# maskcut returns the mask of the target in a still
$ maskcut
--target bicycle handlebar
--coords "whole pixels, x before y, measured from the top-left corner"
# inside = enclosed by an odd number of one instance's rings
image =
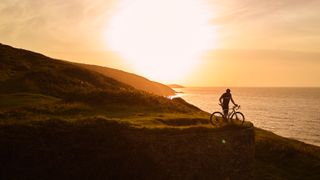
[[[235,109],[240,109],[240,105],[236,105],[232,107]]]

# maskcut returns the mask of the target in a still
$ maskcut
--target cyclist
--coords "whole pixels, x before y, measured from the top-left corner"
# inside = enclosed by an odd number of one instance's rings
[[[220,102],[220,104],[222,107],[224,115],[224,119],[226,119],[228,115],[229,107],[229,105],[230,99],[232,103],[236,106],[238,106],[234,101],[230,92],[231,92],[230,89],[226,89],[226,92],[223,94],[222,95],[219,100]]]

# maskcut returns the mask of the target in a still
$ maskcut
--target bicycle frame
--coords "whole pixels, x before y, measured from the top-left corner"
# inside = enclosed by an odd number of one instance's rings
[[[229,108],[229,110],[233,110],[232,111],[228,113],[227,117],[228,119],[234,114],[236,113],[234,112],[238,112],[236,110],[240,109],[240,106],[234,106],[231,108]]]
[[[219,116],[220,118],[221,116],[220,121],[222,117],[225,120],[230,120],[228,119],[234,120],[238,120],[242,122],[242,125],[245,119],[244,115],[239,111],[237,110],[241,108],[240,107],[239,105],[236,106],[234,106],[228,110],[232,110],[225,116],[223,112],[219,111],[213,112],[210,117],[210,123],[213,125],[219,121]],[[220,105],[221,107],[221,104]]]
[[[236,110],[240,109],[240,106],[234,106],[228,110],[232,110],[232,111],[228,113],[228,118],[229,118],[236,112],[238,112]]]

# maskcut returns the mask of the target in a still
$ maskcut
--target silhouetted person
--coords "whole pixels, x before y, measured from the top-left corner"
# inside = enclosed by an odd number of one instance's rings
[[[229,103],[231,99],[231,101],[235,106],[239,106],[236,104],[235,103],[230,92],[231,92],[230,89],[227,89],[225,93],[223,94],[222,95],[219,100],[220,102],[220,104],[222,107],[224,115],[225,120],[226,119],[228,114],[229,108]]]

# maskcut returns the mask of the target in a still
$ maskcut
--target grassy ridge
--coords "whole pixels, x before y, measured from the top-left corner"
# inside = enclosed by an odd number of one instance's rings
[[[282,137],[268,131],[256,128],[255,130],[256,148],[256,173],[255,175],[256,179],[298,179],[320,179],[320,147],[315,146],[303,143],[303,142]]]
[[[53,97],[39,94],[25,93],[21,93],[1,94],[0,113],[0,124],[9,124],[28,121],[42,121],[54,118],[67,120],[68,121],[73,121],[94,116],[104,117],[129,122],[138,126],[162,126],[166,124],[160,121],[164,121],[167,122],[166,119],[188,119],[192,118],[199,119],[193,123],[189,123],[189,125],[200,124],[207,124],[207,118],[208,114],[191,105],[180,99],[170,100],[166,98],[146,94],[138,91],[142,95],[129,94],[126,96],[118,92],[113,93],[113,96],[107,97],[111,94],[100,94],[96,92],[91,96],[87,94],[83,94],[76,99],[60,99]]]
[[[174,95],[174,91],[170,88],[162,84],[155,82],[134,74],[110,68],[83,64],[70,63],[70,62],[53,59],[38,53],[33,52],[21,49],[17,49],[0,43],[0,83],[5,83],[6,86],[0,86],[0,91],[10,92],[31,90],[36,91],[44,90],[59,91],[57,92],[50,92],[59,95],[58,93],[66,91],[70,93],[70,88],[73,88],[75,93],[80,90],[88,90],[94,88],[113,88],[117,87],[128,88],[128,85],[137,89],[162,96]],[[51,81],[59,84],[59,86],[50,84]],[[39,82],[43,83],[44,85],[39,84]]]
[[[137,89],[163,96],[168,96],[173,95],[176,93],[170,88],[160,83],[151,81],[143,77],[130,73],[125,72],[120,70],[104,67],[95,65],[79,64],[75,64],[80,66],[96,72],[98,72],[108,77],[114,78],[115,79],[123,83],[128,84],[132,86]]]
[[[12,47],[0,44],[0,94],[4,102],[9,102],[10,94],[17,94],[12,96],[18,96],[18,94],[25,93],[31,94],[38,96],[44,96],[61,99],[63,104],[70,103],[80,103],[95,107],[95,109],[115,110],[123,106],[135,109],[144,108],[150,111],[166,112],[167,111],[192,112],[200,111],[198,108],[187,103],[181,99],[172,100],[143,91],[135,89],[131,86],[118,81],[100,73],[68,62],[53,59],[40,54],[25,50],[13,48]]]
[[[55,102],[59,100],[58,98],[50,97],[52,96],[47,96],[39,94],[21,93],[16,93],[14,94],[9,94],[3,95],[5,94],[0,94],[0,100],[1,98],[0,105],[0,109],[3,108],[10,108],[19,107],[28,106],[32,104],[46,104]]]
[[[63,98],[75,93],[82,93],[99,91],[107,89],[116,91],[119,90],[133,90],[131,86],[124,84],[95,72],[90,71],[84,68],[79,67],[67,62],[52,59],[43,55],[28,51],[16,49],[8,46],[0,45],[1,70],[0,73],[0,93],[13,93],[26,92],[38,94],[43,94],[60,98]]]

